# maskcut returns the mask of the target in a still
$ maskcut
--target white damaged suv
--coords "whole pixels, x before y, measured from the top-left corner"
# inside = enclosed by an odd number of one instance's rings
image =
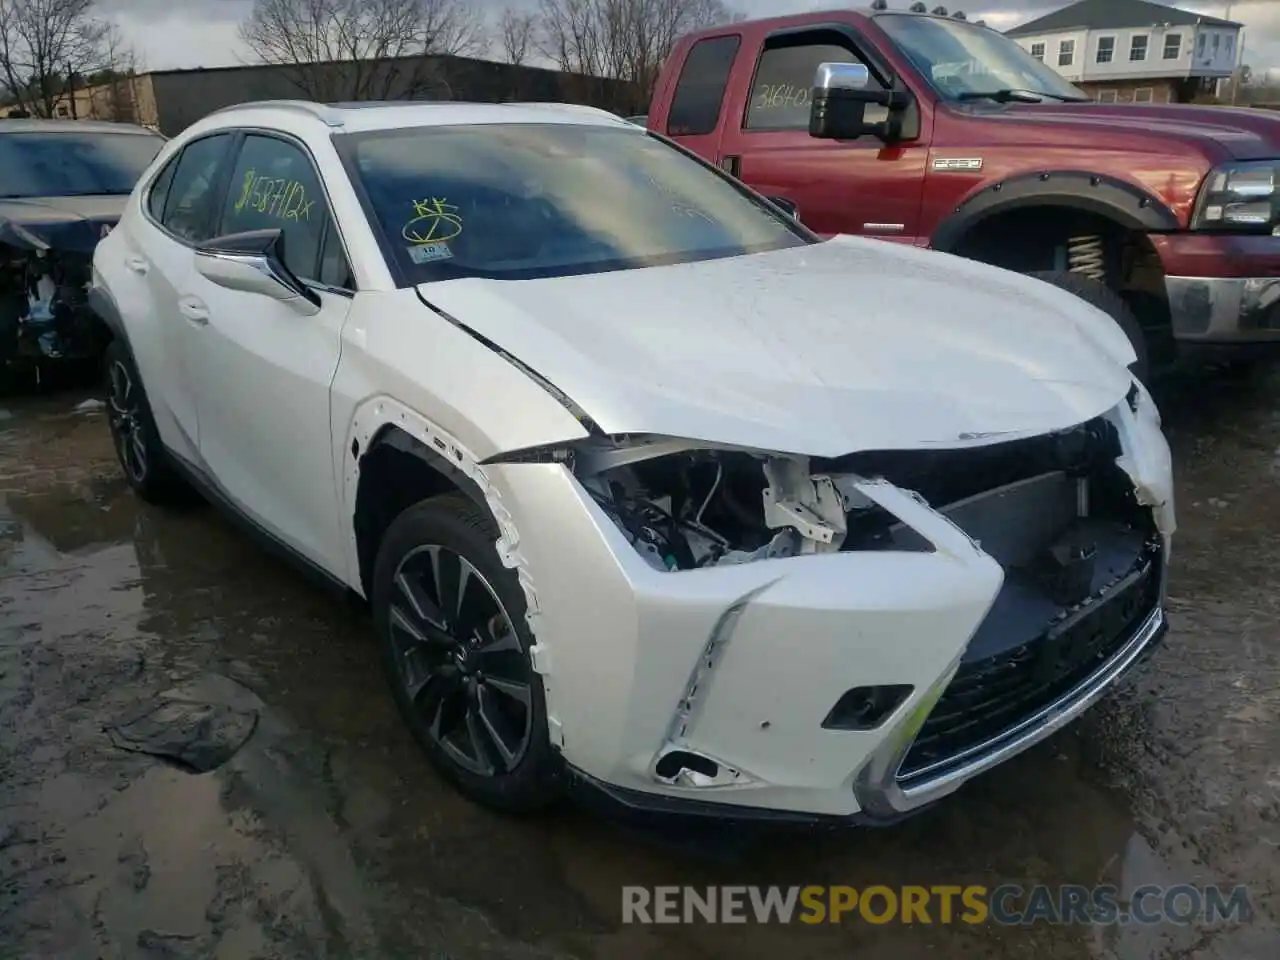
[[[375,104],[336,107],[288,101],[232,107],[201,120],[164,146],[95,256],[92,306],[114,336],[106,361],[111,428],[128,482],[147,501],[193,485],[335,584],[369,600],[394,695],[408,725],[439,770],[476,801],[508,810],[535,807],[582,783],[636,807],[789,818],[895,819],[940,797],[1073,720],[1162,638],[1164,576],[1174,520],[1170,457],[1153,400],[1128,369],[1136,357],[1120,328],[1099,310],[1048,284],[969,261],[879,241],[815,236],[773,203],[660,137],[600,111],[559,105]]]

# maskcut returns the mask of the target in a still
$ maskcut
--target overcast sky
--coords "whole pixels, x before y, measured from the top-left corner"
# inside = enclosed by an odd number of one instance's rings
[[[237,40],[236,25],[251,7],[252,0],[100,0],[102,8],[115,20],[143,58],[145,70],[227,65],[244,62],[246,58]],[[1177,6],[1221,17],[1231,8],[1231,18],[1247,24],[1244,61],[1259,71],[1266,67],[1280,67],[1280,0],[1236,0],[1232,3],[1203,0],[1184,0]],[[973,0],[953,5],[954,0],[940,0],[951,9],[964,9],[971,19],[985,18],[990,26],[1006,29],[1066,4],[1052,0]],[[733,5],[754,17],[841,5],[835,0],[739,0]],[[505,0],[475,0],[497,13]],[[890,0],[890,6],[908,8],[911,0]],[[537,0],[509,0],[516,4],[532,7]],[[939,0],[928,0],[932,8]]]

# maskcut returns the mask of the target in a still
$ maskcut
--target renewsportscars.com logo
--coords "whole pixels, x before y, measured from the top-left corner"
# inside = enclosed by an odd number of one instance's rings
[[[1075,885],[1025,887],[1010,884],[991,888],[978,885],[890,886],[722,886],[718,887],[632,886],[622,887],[622,919],[624,923],[658,924],[703,923],[795,923],[816,924],[860,921],[873,924],[975,924],[1024,925],[1213,924],[1249,922],[1254,914],[1247,887],[1225,888],[1184,884],[1169,886],[1144,885],[1127,892],[1108,885],[1090,887]]]

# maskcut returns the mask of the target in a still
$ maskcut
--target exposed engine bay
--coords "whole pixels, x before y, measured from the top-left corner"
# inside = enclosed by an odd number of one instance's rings
[[[1121,448],[1113,426],[1101,418],[1058,433],[990,446],[953,450],[861,453],[829,461],[767,455],[735,450],[663,450],[668,441],[581,452],[574,468],[586,488],[644,558],[657,569],[673,571],[802,554],[858,550],[930,550],[930,545],[857,488],[867,480],[884,480],[909,491],[954,522],[1005,566],[1035,565],[1041,551],[1073,550],[1056,542],[1087,520],[1106,518],[1124,524],[1151,524],[1150,511],[1139,507],[1129,480],[1115,464]],[[1083,540],[1074,550],[1089,552]]]
[[[8,246],[0,246],[0,362],[5,368],[32,363],[38,368],[41,360],[87,359],[97,355],[103,347],[95,333],[96,327],[86,301],[91,278],[91,252],[53,250],[42,244],[29,250]]]

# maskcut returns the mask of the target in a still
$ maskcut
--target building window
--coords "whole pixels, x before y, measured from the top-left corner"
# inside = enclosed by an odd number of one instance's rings
[[[1032,57],[1043,62],[1045,55],[1045,42],[1037,42],[1030,45],[1030,52]]]
[[[1167,34],[1164,40],[1163,59],[1168,60],[1175,60],[1179,58],[1181,53],[1181,34]]]
[[[1151,103],[1154,99],[1154,88],[1138,88],[1134,90],[1134,103]]]
[[[1132,62],[1146,61],[1148,42],[1149,38],[1145,35],[1136,35],[1131,38],[1131,45],[1128,59]]]
[[[1075,40],[1062,40],[1059,45],[1058,66],[1071,66],[1074,58]]]
[[[1111,36],[1099,37],[1096,58],[1096,62],[1100,64],[1113,62],[1115,43],[1116,38]]]
[[[1197,39],[1196,55],[1199,57],[1204,57],[1207,39],[1205,34],[1200,34]]]
[[[1224,39],[1224,47],[1226,54],[1231,55],[1233,52],[1234,37],[1230,36],[1226,36]]]
[[[1220,50],[1221,35],[1215,34],[1213,37],[1212,44],[1213,54],[1215,58]]]
[[[1113,89],[1103,90],[1098,91],[1097,100],[1101,103],[1115,103],[1117,100],[1117,92]]]

